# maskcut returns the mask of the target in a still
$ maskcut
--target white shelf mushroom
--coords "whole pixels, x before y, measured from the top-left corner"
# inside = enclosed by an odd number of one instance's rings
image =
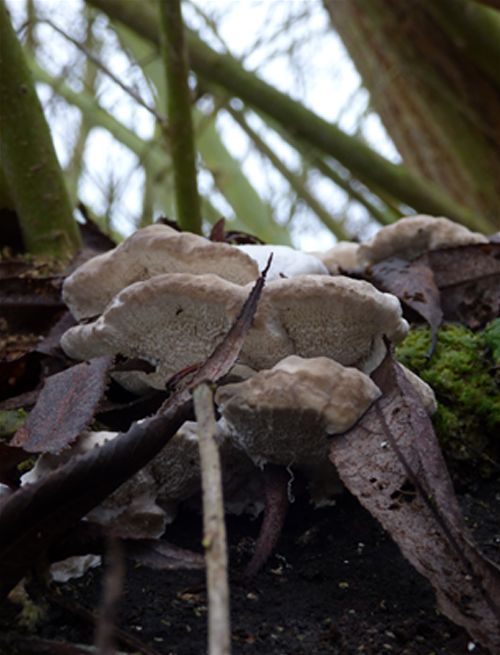
[[[358,268],[358,256],[359,244],[355,242],[344,241],[340,241],[326,251],[311,253],[323,262],[330,274],[335,275],[339,274],[339,269],[348,270],[354,270]]]
[[[382,393],[368,376],[355,368],[347,367],[325,357],[307,359],[296,356],[289,356],[269,370],[265,370],[242,382],[221,386],[216,393],[216,401],[223,418],[223,428],[258,466],[268,463],[285,466],[307,467],[322,464],[327,461],[329,444],[327,436],[342,433],[350,429]]]
[[[95,322],[70,328],[62,337],[61,346],[69,356],[78,359],[87,359],[104,354],[119,354],[129,357],[140,357],[157,366],[156,372],[149,374],[131,371],[114,374],[116,379],[131,390],[141,391],[144,385],[161,389],[172,375],[187,367],[205,360],[224,337],[238,314],[249,292],[248,288],[241,287],[214,275],[166,274],[133,284],[120,292]],[[245,363],[254,368],[267,368],[294,350],[282,328],[272,316],[264,299],[245,343]]]
[[[407,333],[408,323],[403,319],[400,303],[394,295],[380,292],[370,283],[341,276],[308,276],[292,279],[275,280],[267,285],[264,296],[275,312],[289,339],[293,344],[293,353],[305,358],[326,356],[346,366],[354,366],[368,373],[375,369],[385,356],[386,350],[383,340],[385,336],[394,343],[400,342]]]
[[[254,260],[260,271],[264,269],[271,254],[273,258],[266,278],[268,282],[275,279],[295,277],[308,274],[329,275],[328,269],[322,261],[316,255],[296,250],[287,246],[278,245],[244,244],[235,246]]]
[[[254,281],[259,273],[257,266],[253,259],[228,244],[210,241],[200,236],[186,232],[181,233],[165,225],[155,224],[137,231],[114,249],[91,259],[80,267],[66,279],[63,291],[63,298],[77,320],[98,316],[118,292],[135,282],[148,279],[157,275],[169,273],[188,273],[195,275],[211,273],[237,284],[244,284]]]
[[[443,217],[435,217],[427,215],[417,215],[403,218],[391,225],[384,227],[377,232],[373,238],[361,244],[358,251],[358,262],[360,266],[372,265],[386,258],[396,256],[411,260],[430,250],[479,243],[485,243],[489,240],[482,234],[471,231],[464,226]]]
[[[121,537],[142,538],[158,538],[164,533],[166,525],[174,520],[180,503],[196,496],[201,489],[201,477],[196,423],[187,421],[150,463],[121,486],[111,495],[88,514],[86,518],[101,525],[115,527]],[[245,498],[244,489],[254,481],[255,469],[250,459],[219,429],[217,435],[224,472],[224,480],[228,493],[229,508],[235,499],[240,509],[245,509],[245,502],[253,509],[255,497]],[[119,433],[106,431],[94,432],[88,431],[83,433],[71,447],[58,454],[42,454],[32,469],[21,477],[21,485],[33,484],[71,459],[116,438]]]

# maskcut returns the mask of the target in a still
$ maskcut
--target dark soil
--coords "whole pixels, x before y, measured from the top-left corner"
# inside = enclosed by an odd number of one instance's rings
[[[332,507],[314,510],[303,500],[292,505],[277,553],[254,579],[247,579],[243,573],[258,531],[258,523],[245,517],[228,519],[231,563],[232,654],[306,655],[485,655],[486,651],[472,641],[464,631],[439,614],[431,587],[403,558],[395,545],[378,524],[350,495],[346,494]],[[129,564],[121,607],[120,627],[163,655],[201,655],[206,652],[206,597],[203,571],[158,572]],[[500,483],[490,481],[479,483],[460,496],[468,522],[481,548],[493,559],[500,560]],[[66,610],[51,605],[47,619],[37,630],[37,637],[75,643],[93,643],[93,627]],[[82,579],[60,586],[63,594],[89,609],[95,609],[100,603],[101,570],[93,570]],[[199,550],[202,523],[198,514],[185,511],[168,531],[167,539],[177,545]],[[3,630],[12,629],[12,608],[3,619]]]

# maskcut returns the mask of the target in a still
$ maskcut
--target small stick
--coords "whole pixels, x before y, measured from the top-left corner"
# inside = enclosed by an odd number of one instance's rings
[[[218,447],[215,441],[216,425],[213,404],[213,395],[208,383],[202,383],[193,392],[195,413],[198,424],[198,434],[202,479],[204,532],[203,543],[205,551],[207,575],[208,617],[208,655],[230,655],[230,621],[227,549],[222,490],[221,470]]]

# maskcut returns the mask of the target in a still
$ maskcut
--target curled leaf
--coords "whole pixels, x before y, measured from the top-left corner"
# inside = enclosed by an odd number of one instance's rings
[[[332,442],[331,457],[345,485],[383,526],[400,547],[403,554],[434,587],[440,609],[449,618],[466,629],[474,639],[497,653],[500,648],[500,569],[481,554],[473,544],[467,530],[430,421],[417,395],[395,361],[389,355],[372,376],[384,394],[355,427]]]

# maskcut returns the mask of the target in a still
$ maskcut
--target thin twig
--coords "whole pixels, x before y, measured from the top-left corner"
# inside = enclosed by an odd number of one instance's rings
[[[227,548],[222,491],[221,470],[218,448],[215,440],[216,426],[213,405],[213,394],[208,384],[203,383],[194,390],[193,396],[196,418],[198,422],[198,435],[202,477],[204,532],[203,542],[206,556],[208,608],[208,655],[230,655],[230,623]]]
[[[153,115],[160,124],[165,128],[167,124],[166,118],[157,111],[155,107],[150,105],[133,89],[128,86],[123,82],[102,63],[99,58],[94,55],[86,46],[68,34],[49,19],[46,18],[39,21],[47,24],[55,31],[78,48],[92,63],[116,84],[128,95],[141,106]]]

